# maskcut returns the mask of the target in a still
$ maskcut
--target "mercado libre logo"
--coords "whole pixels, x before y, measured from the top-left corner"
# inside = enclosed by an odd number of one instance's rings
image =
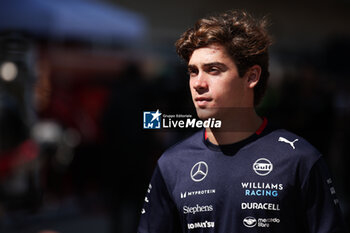
[[[174,128],[172,129],[183,128],[209,128],[207,127],[214,128],[221,128],[221,121],[214,118],[209,118],[205,120],[196,119],[190,114],[166,114],[162,113],[158,110],[156,111],[143,111],[143,129],[169,129]]]

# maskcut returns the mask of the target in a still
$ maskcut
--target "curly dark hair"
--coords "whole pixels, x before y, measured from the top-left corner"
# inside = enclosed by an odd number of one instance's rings
[[[259,104],[265,92],[269,75],[268,67],[269,61],[268,49],[271,44],[271,38],[267,31],[267,22],[266,18],[259,20],[255,19],[251,15],[244,11],[239,11],[235,10],[226,12],[218,15],[211,16],[198,20],[194,26],[182,34],[175,44],[178,55],[188,63],[194,50],[216,43],[224,46],[226,50],[237,66],[240,77],[243,77],[247,70],[254,65],[259,65],[262,70],[259,82],[254,88],[254,106]]]

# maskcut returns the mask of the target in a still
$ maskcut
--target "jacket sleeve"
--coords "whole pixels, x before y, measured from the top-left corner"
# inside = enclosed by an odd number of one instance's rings
[[[176,208],[175,204],[170,195],[163,177],[160,169],[158,164],[154,172],[146,194],[145,200],[143,208],[141,212],[140,222],[138,228],[138,233],[176,233],[181,232],[180,227],[179,215]]]
[[[321,157],[314,165],[311,170],[307,178],[302,186],[302,194],[305,211],[307,228],[308,228],[310,233],[346,233],[345,226],[339,205],[339,202],[336,196],[335,190],[326,165],[324,159]]]

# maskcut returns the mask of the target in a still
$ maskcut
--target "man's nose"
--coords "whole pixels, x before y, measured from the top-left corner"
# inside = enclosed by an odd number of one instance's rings
[[[195,79],[193,84],[193,88],[198,91],[200,91],[207,90],[208,88],[208,84],[206,75],[201,72],[200,72]]]

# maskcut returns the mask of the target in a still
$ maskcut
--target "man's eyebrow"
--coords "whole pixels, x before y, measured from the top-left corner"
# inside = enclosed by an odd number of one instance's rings
[[[214,62],[210,63],[206,63],[201,66],[205,67],[218,66],[220,67],[227,68],[227,67],[224,63],[218,62]],[[190,64],[186,67],[189,69],[194,69],[198,67],[196,65],[192,65]]]
[[[227,67],[224,63],[218,62],[211,62],[213,63],[209,63],[203,64],[204,67],[208,67],[217,66],[224,68],[228,68]]]
[[[192,69],[196,69],[196,66],[194,65],[188,65],[187,68],[188,70]]]

